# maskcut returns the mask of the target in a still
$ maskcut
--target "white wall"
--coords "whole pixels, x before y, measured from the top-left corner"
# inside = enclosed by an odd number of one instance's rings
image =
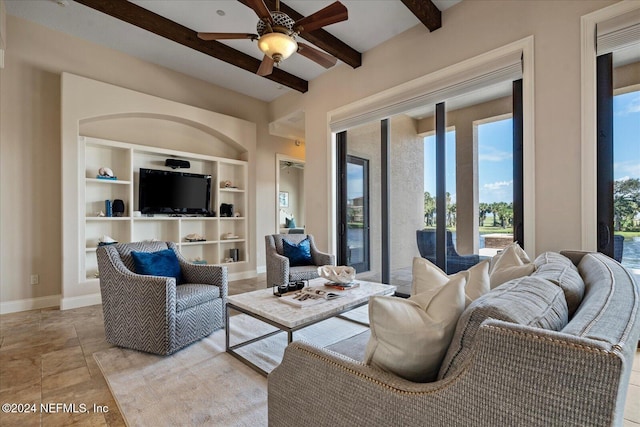
[[[534,38],[535,71],[534,75],[535,153],[535,252],[581,247],[581,215],[580,118],[581,104],[580,81],[580,16],[614,3],[610,1],[473,1],[462,2],[443,12],[443,27],[431,33],[419,25],[364,54],[362,67],[354,69],[341,65],[310,83],[310,90],[307,94],[288,93],[270,104],[272,117],[281,117],[297,110],[305,110],[307,158],[307,174],[321,177],[331,161],[331,137],[327,122],[329,112],[364,98],[529,36]],[[320,245],[331,244],[330,216],[332,197],[329,179],[314,181],[313,193],[306,184],[308,224]]]

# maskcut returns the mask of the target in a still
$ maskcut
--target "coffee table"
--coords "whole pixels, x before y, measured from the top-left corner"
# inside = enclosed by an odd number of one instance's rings
[[[340,298],[325,301],[319,304],[302,308],[293,306],[280,301],[278,297],[273,294],[272,288],[268,288],[236,295],[228,296],[225,313],[226,328],[225,333],[225,344],[227,352],[266,377],[267,372],[238,353],[235,350],[281,332],[287,332],[287,344],[293,342],[293,332],[324,320],[335,317],[368,303],[370,297],[380,295],[391,295],[395,292],[396,286],[357,280],[359,287],[352,289],[340,291],[327,287],[326,290],[343,294]],[[278,328],[278,330],[244,341],[234,345],[230,345],[230,310],[234,310],[248,315]],[[309,281],[309,287],[324,287],[325,279],[314,279]],[[352,319],[344,318],[348,320],[356,321]]]

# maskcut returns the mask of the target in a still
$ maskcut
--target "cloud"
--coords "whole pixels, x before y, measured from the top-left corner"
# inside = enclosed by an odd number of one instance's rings
[[[499,162],[511,159],[513,154],[510,152],[499,150],[493,147],[484,147],[479,154],[479,161],[495,162]]]
[[[621,116],[625,116],[640,113],[640,94],[635,94],[632,98],[627,100],[625,106],[624,104],[624,109],[617,111],[615,115]]]
[[[508,181],[498,181],[484,184],[479,191],[479,201],[483,203],[503,202],[511,202],[513,198],[513,179]]]
[[[614,170],[616,175],[626,175],[626,178],[632,177],[636,178],[640,177],[640,163],[635,160],[630,161],[618,162],[614,164]],[[623,177],[618,179],[624,179]]]
[[[511,181],[499,181],[492,183],[488,183],[483,185],[483,189],[490,191],[503,191],[508,188],[510,188],[513,184],[513,180],[509,180]]]

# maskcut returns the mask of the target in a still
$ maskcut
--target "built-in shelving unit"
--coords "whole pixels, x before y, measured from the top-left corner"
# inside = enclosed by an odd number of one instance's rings
[[[84,153],[84,173],[79,184],[83,189],[80,193],[81,218],[84,217],[84,228],[81,232],[81,240],[84,247],[84,262],[80,262],[80,281],[90,280],[96,277],[97,269],[96,250],[101,237],[106,235],[120,242],[151,240],[174,241],[187,259],[199,259],[211,264],[222,264],[231,257],[230,250],[238,249],[238,263],[248,263],[247,185],[248,181],[247,161],[222,158],[81,136],[79,146]],[[186,172],[212,175],[211,200],[211,210],[219,214],[221,203],[234,204],[234,217],[220,217],[188,216],[174,217],[166,215],[135,216],[134,212],[138,211],[138,180],[140,168],[172,170],[165,166],[165,159],[172,157],[190,161],[191,166]],[[105,212],[105,200],[124,200],[125,210],[122,217],[100,217],[100,212]],[[97,179],[99,167],[110,167],[118,180]],[[194,233],[205,237],[205,241],[189,242],[184,237]],[[228,180],[231,186],[223,187]]]

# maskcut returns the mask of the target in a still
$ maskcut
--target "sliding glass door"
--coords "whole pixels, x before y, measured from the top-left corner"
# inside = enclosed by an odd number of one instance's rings
[[[640,54],[623,50],[597,56],[597,250],[615,259],[634,271],[640,271],[640,107]]]

